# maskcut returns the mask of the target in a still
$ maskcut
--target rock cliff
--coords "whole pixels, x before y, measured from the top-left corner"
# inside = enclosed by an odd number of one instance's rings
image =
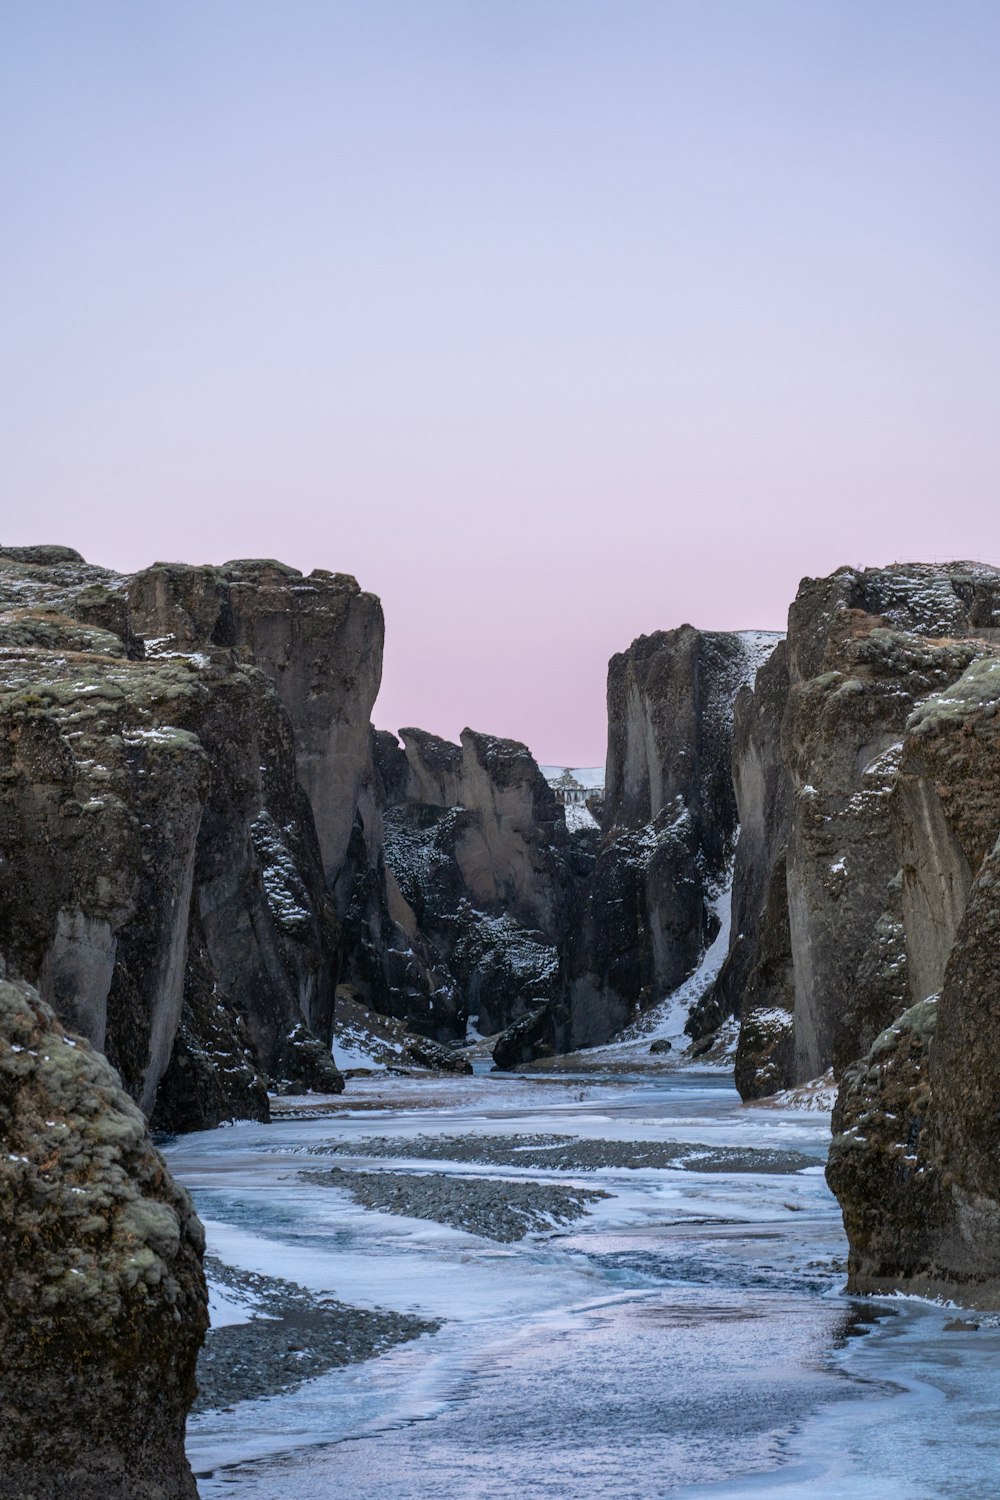
[[[0,550],[0,939],[14,975],[37,984],[59,1015],[109,1055],[130,1094],[165,1128],[199,1128],[227,1117],[267,1117],[266,1086],[341,1088],[330,1054],[334,996],[344,932],[334,903],[370,758],[368,718],[378,683],[383,632],[379,602],[339,574],[301,575],[276,563],[234,563],[220,569],[159,565],[128,578],[88,565],[64,548]]]
[[[863,1058],[845,1072],[836,1110],[827,1178],[841,1202],[850,1242],[849,1284],[858,1291],[880,1291],[901,1286],[926,1295],[941,1295],[993,1308],[1000,1306],[1000,1144],[996,1111],[1000,1080],[1000,985],[996,960],[1000,931],[1000,644],[992,640],[992,651],[972,663],[955,684],[919,705],[908,718],[891,810],[902,864],[901,905],[912,997],[916,1001],[879,1036]]]
[[[940,968],[941,951],[926,954],[905,932],[906,911],[919,901],[919,878],[907,876],[895,800],[907,720],[919,702],[953,684],[971,663],[989,651],[995,572],[960,563],[949,567],[902,565],[862,572],[845,568],[826,579],[804,581],[790,611],[787,645],[759,675],[755,689],[738,707],[734,751],[734,780],[742,832],[737,854],[732,948],[712,998],[719,1008],[741,1012],[741,1033],[735,1076],[744,1097],[755,1097],[815,1076],[833,1064],[838,1077],[910,1003],[929,992],[913,980],[912,965]]]
[[[600,847],[593,871],[577,901],[566,943],[568,1010],[565,1044],[574,1048],[603,1042],[690,975],[719,928],[713,902],[725,895],[736,832],[736,806],[731,772],[733,701],[777,643],[777,635],[706,633],[687,626],[641,638],[610,662],[608,676],[608,752]]]
[[[421,931],[415,913],[402,894],[386,854],[386,809],[396,793],[387,792],[382,775],[390,770],[392,758],[388,745],[401,754],[395,735],[372,731],[347,857],[334,887],[334,897],[343,932],[340,1000],[365,1005],[371,1012],[400,1021],[423,1036],[445,1042],[465,1037],[465,1001],[440,954]]]
[[[401,729],[402,749],[391,736],[378,736],[378,759],[385,800],[385,856],[391,903],[399,927],[408,935],[412,950],[420,939],[435,958],[440,989],[425,992],[426,1013],[421,1016],[419,997],[411,994],[407,1023],[443,1039],[464,1034],[466,1017],[471,1015],[484,1035],[499,1031],[543,1001],[555,997],[559,986],[559,946],[575,880],[571,842],[562,809],[527,749],[521,744],[465,729],[457,745],[416,729]]]
[[[4,1365],[0,1391],[0,1496],[17,1500],[196,1500],[196,1487],[184,1454],[184,1426],[195,1391],[195,1363],[208,1321],[202,1231],[186,1193],[173,1182],[147,1135],[143,1116],[120,1087],[112,1068],[85,1040],[67,1035],[33,988],[4,979],[0,961],[0,1348]]]

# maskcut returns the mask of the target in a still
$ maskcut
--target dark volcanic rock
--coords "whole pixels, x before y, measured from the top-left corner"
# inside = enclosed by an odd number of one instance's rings
[[[464,1035],[466,1012],[462,995],[441,955],[421,932],[415,913],[402,893],[386,855],[385,811],[388,798],[380,771],[379,741],[396,737],[371,733],[370,756],[361,785],[355,821],[344,865],[332,891],[343,935],[339,993],[379,1015],[396,1018],[429,1037],[446,1041]]]
[[[954,682],[976,658],[989,655],[1000,573],[970,564],[943,566],[901,565],[859,573],[845,568],[826,579],[804,581],[790,612],[787,648],[760,673],[753,697],[738,708],[734,774],[743,832],[737,853],[732,950],[712,997],[716,1012],[738,1011],[742,1017],[736,1080],[744,1097],[756,1097],[819,1075],[832,1063],[839,1076],[909,1004],[931,992],[921,981],[914,985],[912,962],[939,976],[949,940],[913,942],[916,925],[906,914],[921,899],[906,848],[897,787],[908,717],[918,703]],[[927,798],[914,771],[910,799]],[[968,875],[949,869],[948,876],[968,888]]]
[[[369,684],[348,689],[349,666],[335,660],[342,630],[353,638],[373,611],[351,580],[311,581],[278,566],[233,565],[229,570],[157,567],[130,580],[61,555],[53,561],[0,558],[0,934],[13,973],[37,984],[61,1016],[109,1055],[134,1099],[165,1128],[200,1128],[232,1116],[267,1118],[266,1083],[336,1090],[342,1083],[330,1057],[339,933],[309,799],[298,780],[302,761],[293,725],[270,676],[256,667],[240,637],[254,629],[276,654],[278,595],[286,588],[288,615],[308,622],[290,642],[305,640],[314,675],[303,692],[320,691],[315,674],[326,672],[341,713],[362,712],[366,746]],[[331,664],[320,663],[318,643],[324,618],[330,622]],[[255,614],[251,580],[260,577],[262,596]],[[137,624],[161,633],[139,639]],[[355,603],[361,623],[345,624]]]
[[[385,858],[391,910],[412,954],[424,956],[424,973],[433,973],[438,989],[413,985],[397,1011],[411,1027],[445,1039],[463,1033],[467,1015],[477,1016],[480,1031],[490,1035],[557,995],[560,985],[558,948],[577,875],[562,809],[525,746],[465,729],[459,746],[417,729],[404,729],[403,752],[380,736],[376,748],[385,788]]]
[[[779,638],[706,633],[686,626],[641,638],[610,662],[608,677],[609,738],[601,846],[592,875],[578,901],[566,946],[569,1002],[568,1045],[573,1048],[602,1043],[651,1003],[674,990],[695,968],[719,927],[709,902],[724,889],[736,834],[736,808],[731,769],[733,701]]]
[[[1000,1094],[1000,975],[997,964],[1000,931],[1000,655],[974,662],[954,685],[920,705],[908,722],[893,805],[904,855],[903,910],[912,984],[919,989],[936,987],[879,1038],[864,1061],[844,1075],[827,1176],[842,1205],[851,1245],[850,1284],[861,1291],[898,1287],[1000,1307],[1000,1140],[995,1103]]]
[[[172,1179],[149,1141],[142,1115],[122,1091],[110,1066],[81,1039],[68,1036],[33,989],[0,978],[0,1359],[0,1496],[25,1500],[196,1500],[196,1487],[184,1454],[185,1417],[195,1394],[195,1362],[209,1318],[202,1266],[203,1234],[187,1195]]]
[[[523,1017],[502,1033],[493,1048],[492,1055],[495,1066],[501,1070],[512,1070],[526,1063],[536,1061],[553,1052],[552,1041],[553,1018],[550,1005],[543,1005]]]
[[[257,665],[274,684],[292,725],[298,777],[312,808],[327,881],[332,884],[343,865],[354,823],[358,793],[369,759],[369,716],[380,684],[384,627],[379,599],[361,591],[352,577],[316,569],[307,576],[274,560],[243,560],[217,568],[159,563],[137,575],[129,584],[129,602],[135,629],[142,635],[158,638],[162,646],[182,651],[219,645],[233,648],[240,659]]]
[[[759,670],[753,687],[741,690],[734,707],[733,770],[740,833],[734,864],[730,950],[717,981],[696,1017],[698,1034],[720,1024],[728,1015],[742,1012],[743,1019],[736,1065],[737,1083],[744,1097],[755,1097],[779,1087],[791,1068],[792,1016],[794,989],[787,911],[785,854],[791,807],[791,780],[781,755],[780,727],[787,707],[789,684],[787,643],[782,641]]]
[[[930,1290],[924,1278],[947,1216],[947,1198],[934,1163],[935,1152],[930,1112],[929,1050],[937,1018],[937,997],[923,1001],[905,1012],[876,1041],[865,1059],[845,1073],[833,1119],[834,1136],[827,1168],[827,1180],[841,1204],[850,1245],[849,1287],[860,1292],[885,1291],[917,1277]]]
[[[402,1021],[374,1011],[358,1002],[348,998],[342,985],[338,991],[336,1006],[336,1046],[349,1052],[359,1052],[377,1066],[384,1065],[391,1070],[429,1069],[435,1071],[470,1075],[474,1068],[461,1051],[441,1045],[408,1029]]]

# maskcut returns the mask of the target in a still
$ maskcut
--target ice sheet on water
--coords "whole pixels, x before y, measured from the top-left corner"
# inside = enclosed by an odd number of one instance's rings
[[[195,1418],[189,1444],[205,1500],[238,1492],[242,1500],[308,1500],[380,1490],[398,1500],[572,1500],[599,1494],[614,1500],[657,1500],[664,1494],[808,1498],[979,1496],[992,1493],[998,1462],[995,1379],[1000,1330],[947,1333],[948,1312],[908,1301],[868,1338],[851,1338],[854,1304],[839,1295],[843,1229],[820,1165],[828,1129],[825,1116],[798,1108],[744,1109],[727,1082],[681,1071],[651,1085],[486,1078],[429,1081],[421,1092],[407,1079],[365,1079],[366,1102],[381,1106],[310,1118],[305,1108],[267,1127],[253,1123],[185,1138],[169,1149],[171,1166],[191,1188],[208,1222],[209,1246],[227,1262],[285,1276],[358,1305],[424,1310],[446,1319],[440,1332],[368,1363],[329,1373],[292,1394]],[[567,1234],[494,1247],[445,1226],[375,1213],[298,1176],[312,1145],[363,1140],[375,1130],[396,1136],[543,1133],[607,1139],[759,1143],[815,1151],[817,1168],[784,1177],[699,1175],[643,1169],[586,1175],[612,1192]]]

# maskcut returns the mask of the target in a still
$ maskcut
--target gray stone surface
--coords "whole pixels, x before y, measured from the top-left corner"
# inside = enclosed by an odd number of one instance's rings
[[[310,805],[298,782],[294,729],[268,676],[233,645],[227,579],[216,569],[155,568],[130,580],[47,550],[42,561],[0,555],[0,941],[13,974],[38,984],[63,1019],[107,1052],[132,1097],[165,1128],[199,1128],[231,1116],[267,1118],[266,1079],[305,1081],[329,1090],[340,1085],[329,1054],[338,938]],[[336,597],[356,597],[346,585]]]
[[[608,668],[608,755],[601,841],[594,869],[577,901],[565,944],[569,1012],[563,1050],[602,1043],[691,975],[718,928],[709,903],[724,888],[736,838],[737,814],[731,769],[733,704],[742,687],[754,678],[762,647],[739,635],[701,632],[687,625],[640,638],[625,652],[613,657]],[[777,643],[777,635],[763,649],[764,656]]]

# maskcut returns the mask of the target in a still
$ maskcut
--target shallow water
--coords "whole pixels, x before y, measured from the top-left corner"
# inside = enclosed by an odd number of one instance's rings
[[[946,1333],[949,1311],[908,1300],[859,1301],[842,1295],[844,1242],[839,1213],[821,1175],[829,1124],[823,1115],[743,1108],[724,1077],[687,1071],[645,1080],[478,1078],[435,1083],[400,1080],[399,1107],[385,1107],[372,1084],[355,1088],[346,1111],[186,1136],[169,1150],[171,1165],[195,1196],[213,1250],[230,1264],[283,1277],[352,1303],[442,1318],[443,1328],[378,1358],[316,1378],[289,1393],[198,1416],[189,1423],[189,1451],[203,1499],[292,1500],[386,1496],[393,1500],[590,1500],[650,1500],[658,1496],[981,1496],[1000,1492],[1000,1427],[995,1393],[1000,1329]],[[432,1161],[427,1170],[598,1186],[610,1193],[571,1228],[502,1245],[436,1223],[363,1209],[345,1192],[299,1176],[322,1161],[313,1151],[331,1142],[357,1145],[372,1137],[457,1136],[557,1135],[589,1140],[652,1141],[801,1152],[817,1164],[794,1174],[615,1168],[573,1172]],[[393,1160],[337,1154],[338,1167],[390,1167]],[[410,1153],[399,1167],[420,1170]]]

